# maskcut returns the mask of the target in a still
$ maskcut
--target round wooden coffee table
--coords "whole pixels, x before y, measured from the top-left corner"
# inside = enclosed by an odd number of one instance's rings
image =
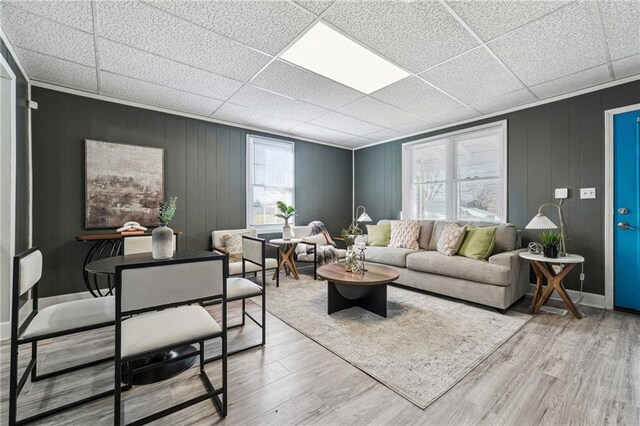
[[[328,281],[328,314],[356,306],[363,308],[386,318],[387,314],[387,284],[392,282],[399,277],[398,272],[388,267],[372,264],[367,264],[367,271],[362,274],[355,274],[345,271],[345,264],[332,263],[318,268],[317,275]]]

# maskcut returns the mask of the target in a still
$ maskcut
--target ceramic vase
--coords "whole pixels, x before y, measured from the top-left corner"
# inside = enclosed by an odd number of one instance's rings
[[[349,246],[345,255],[345,268],[347,272],[352,272],[352,269],[356,254],[353,248],[353,246]]]
[[[161,225],[152,231],[152,255],[153,259],[167,259],[173,257],[173,230],[165,224],[159,224]]]
[[[287,225],[283,227],[283,233],[282,233],[284,241],[285,240],[290,240],[292,237],[292,231],[290,226],[288,225]]]

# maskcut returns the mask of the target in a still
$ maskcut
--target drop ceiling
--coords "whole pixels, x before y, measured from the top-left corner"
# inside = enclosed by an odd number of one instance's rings
[[[321,1],[5,1],[0,1],[0,25],[31,80],[138,103],[350,148],[359,147],[528,104],[640,74],[640,1]],[[408,77],[368,95],[284,61],[280,55],[317,22],[322,22],[410,73]]]

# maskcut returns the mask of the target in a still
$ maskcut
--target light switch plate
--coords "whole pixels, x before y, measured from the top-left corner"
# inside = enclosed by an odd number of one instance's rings
[[[556,188],[555,191],[555,198],[558,199],[564,199],[568,198],[568,189],[566,188]]]
[[[580,191],[580,198],[583,199],[595,199],[596,197],[596,189],[594,188],[581,188]]]

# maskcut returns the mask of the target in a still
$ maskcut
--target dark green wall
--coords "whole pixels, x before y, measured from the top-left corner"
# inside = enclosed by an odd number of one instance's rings
[[[355,203],[364,205],[373,219],[396,218],[402,207],[401,147],[403,143],[482,124],[507,119],[508,123],[508,220],[522,229],[534,215],[542,203],[553,201],[554,188],[570,187],[571,195],[564,208],[568,237],[568,251],[585,255],[585,291],[604,295],[604,110],[640,103],[640,80],[630,83],[503,115],[379,145],[355,151]],[[596,200],[579,200],[580,187],[596,187]],[[525,242],[537,239],[539,233],[525,230],[523,234]],[[567,287],[578,290],[577,272],[570,277]],[[557,216],[549,210],[544,211],[555,221]]]
[[[0,40],[0,53],[6,60],[16,76],[16,161],[17,165],[16,188],[16,253],[19,253],[29,248],[29,166],[28,147],[29,143],[28,134],[29,129],[27,101],[28,99],[28,86],[25,77],[20,70],[11,54],[2,40]]]
[[[32,114],[34,189],[34,244],[41,246],[45,259],[44,296],[85,290],[81,275],[83,259],[90,246],[73,240],[76,234],[87,232],[84,227],[84,139],[93,139],[165,149],[165,194],[179,196],[178,209],[171,227],[184,232],[179,247],[187,249],[208,249],[210,242],[210,232],[216,229],[242,228],[246,226],[246,140],[247,130],[93,99],[40,88],[32,87],[32,98],[39,103],[39,109]],[[298,224],[317,219],[323,221],[334,235],[350,221],[352,193],[352,152],[347,150],[268,135],[266,136],[295,141],[296,175],[295,204],[299,211]]]

